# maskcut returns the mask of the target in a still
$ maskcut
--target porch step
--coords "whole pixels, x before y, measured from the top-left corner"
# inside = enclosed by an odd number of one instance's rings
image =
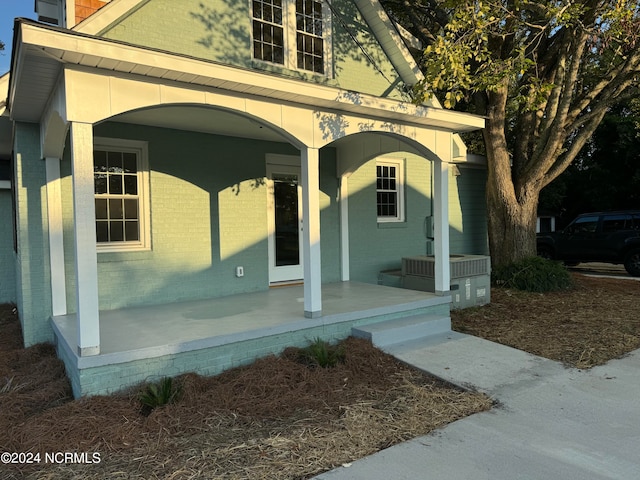
[[[351,328],[353,337],[364,338],[370,340],[375,346],[382,347],[403,342],[445,333],[451,331],[451,320],[449,316],[433,315],[418,315],[395,319],[372,324],[355,327]]]

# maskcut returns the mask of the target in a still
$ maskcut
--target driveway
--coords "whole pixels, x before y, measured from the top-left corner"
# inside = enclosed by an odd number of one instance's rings
[[[610,278],[617,278],[633,280],[640,280],[640,277],[631,277],[626,271],[623,265],[615,265],[604,263],[599,263],[593,262],[591,263],[581,263],[576,266],[569,267],[570,271],[590,276]]]

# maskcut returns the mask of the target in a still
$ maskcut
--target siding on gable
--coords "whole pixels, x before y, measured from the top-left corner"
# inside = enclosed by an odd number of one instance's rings
[[[335,0],[332,4],[335,12],[332,16],[333,62],[333,73],[328,77],[314,75],[252,60],[250,0],[155,0],[143,4],[137,9],[104,30],[100,35],[106,38],[123,41],[133,44],[239,67],[253,69],[324,84],[347,90],[385,97],[403,98],[402,83],[393,67],[354,4],[348,0]]]

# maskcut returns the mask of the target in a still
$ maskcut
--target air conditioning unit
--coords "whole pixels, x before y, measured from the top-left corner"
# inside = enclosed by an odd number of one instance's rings
[[[481,255],[452,255],[449,260],[451,281],[450,288],[453,308],[463,308],[487,304],[490,300],[490,276],[491,270],[490,257]],[[430,256],[403,257],[401,274],[402,278],[402,286],[405,288],[424,291],[435,292],[435,258]]]

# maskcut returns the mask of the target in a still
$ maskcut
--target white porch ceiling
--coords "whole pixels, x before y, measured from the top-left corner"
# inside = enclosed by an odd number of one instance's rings
[[[283,142],[283,137],[278,133],[268,127],[240,115],[212,108],[193,106],[165,106],[130,112],[113,117],[110,121],[143,125],[220,135],[249,138],[268,141]]]

